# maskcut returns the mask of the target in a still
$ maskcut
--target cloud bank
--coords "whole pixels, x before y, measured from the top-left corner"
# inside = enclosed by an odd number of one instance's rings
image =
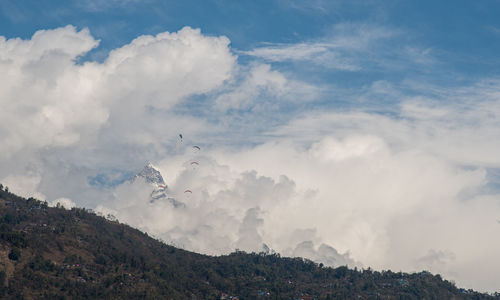
[[[288,256],[302,256],[331,265],[347,265],[409,271],[427,269],[455,280],[462,286],[485,290],[500,290],[496,280],[500,264],[496,258],[500,245],[495,239],[500,228],[497,222],[500,212],[498,191],[500,96],[497,78],[486,78],[461,87],[443,87],[416,80],[380,81],[353,91],[329,89],[279,69],[279,62],[303,61],[318,65],[328,61],[324,68],[360,73],[367,66],[364,57],[370,47],[398,33],[381,30],[345,24],[336,28],[330,44],[308,43],[250,50],[244,55],[256,58],[248,63],[239,61],[227,38],[204,35],[198,30],[187,27],[178,31],[138,37],[128,44],[111,51],[103,62],[81,61],[81,57],[99,45],[87,29],[78,30],[72,26],[36,32],[29,40],[0,38],[0,121],[0,181],[15,192],[68,206],[84,206],[117,218],[173,244],[204,253],[219,254],[239,249],[250,251],[276,251]],[[168,188],[168,195],[186,205],[176,207],[169,201],[150,202],[151,184],[137,180],[132,184],[126,181],[128,175],[140,170],[147,161],[153,161],[162,172]],[[328,104],[339,95],[359,105],[343,107]],[[391,66],[384,56],[372,58],[378,68]],[[417,52],[402,47],[403,55]],[[194,152],[192,145],[199,145],[202,151]]]

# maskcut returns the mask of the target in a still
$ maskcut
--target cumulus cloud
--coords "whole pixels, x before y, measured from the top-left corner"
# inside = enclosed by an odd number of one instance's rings
[[[177,210],[167,203],[150,205],[145,201],[129,210],[116,212],[119,219],[149,231],[167,241],[186,248],[213,254],[226,253],[236,248],[249,251],[263,250],[267,247],[285,255],[306,257],[329,265],[371,266],[380,269],[385,268],[415,270],[422,268],[444,273],[460,282],[466,282],[457,270],[474,257],[475,249],[466,249],[467,240],[450,234],[455,227],[470,232],[476,221],[484,215],[480,203],[470,199],[464,202],[463,195],[476,195],[485,184],[486,172],[481,169],[462,168],[433,154],[393,145],[394,140],[380,132],[376,135],[358,135],[341,131],[311,142],[294,142],[286,138],[236,152],[229,153],[217,149],[207,150],[205,157],[190,158],[191,153],[176,158],[169,157],[159,164],[166,176],[173,197],[185,203],[186,207]],[[452,247],[455,259],[431,260],[430,249]],[[174,160],[189,161],[194,158],[201,163],[195,170]],[[489,206],[488,213],[493,220],[488,226],[489,230],[495,230],[494,211]],[[479,214],[463,215],[472,204]],[[194,192],[186,196],[181,192],[187,188]],[[374,117],[377,122],[377,116],[365,116],[364,120]],[[127,215],[125,211],[135,211]]]
[[[76,206],[74,202],[71,199],[62,197],[62,198],[55,199],[55,200],[50,202],[49,205],[53,207],[63,207],[66,209],[70,209]]]
[[[359,266],[359,263],[357,263],[350,258],[348,254],[340,254],[332,247],[325,244],[321,244],[317,249],[315,249],[313,241],[305,240],[297,245],[291,253],[283,252],[287,255],[294,257],[304,257],[312,260],[318,263],[321,263],[327,266],[341,266],[345,265],[350,267]]]
[[[140,36],[127,45],[112,51],[109,56],[103,64],[105,74],[110,82],[105,83],[107,88],[107,95],[127,107],[137,104],[141,106],[150,104],[155,108],[168,108],[184,97],[207,92],[215,88],[230,76],[231,69],[235,61],[235,57],[230,52],[228,47],[229,41],[226,37],[212,38],[202,36],[199,30],[185,28],[176,33],[165,32],[154,36]],[[109,87],[114,87],[110,91]]]
[[[111,52],[103,63],[91,62],[77,63],[77,59],[99,44],[86,29],[78,30],[71,25],[59,29],[38,31],[28,40],[0,38],[0,55],[2,88],[0,92],[0,102],[3,108],[0,113],[2,119],[0,149],[3,155],[0,159],[5,167],[0,172],[0,177],[22,174],[34,168],[43,177],[55,172],[64,178],[73,166],[88,167],[97,163],[113,165],[112,154],[119,144],[124,155],[140,151],[146,156],[153,156],[163,151],[161,141],[177,137],[178,131],[172,127],[187,124],[183,129],[202,127],[196,120],[182,119],[166,111],[184,98],[217,89],[231,74],[235,60],[228,47],[229,41],[226,37],[205,37],[198,30],[187,27],[175,33],[164,32],[154,36],[141,36],[130,43]],[[52,163],[66,168],[46,168],[42,166]],[[42,179],[40,189],[49,184]],[[64,184],[55,188],[65,189]],[[144,151],[144,147],[149,148],[149,152]],[[53,185],[46,190],[54,190]]]
[[[3,123],[2,130],[3,137],[0,148],[6,159],[14,153],[27,148],[40,148],[48,146],[66,146],[76,143],[87,130],[96,128],[104,123],[107,118],[107,111],[100,103],[91,97],[92,83],[87,81],[81,76],[92,76],[85,67],[75,66],[75,59],[98,45],[86,29],[78,32],[72,25],[58,29],[37,31],[30,40],[0,38],[0,51],[2,88],[1,93],[2,110],[0,114]]]
[[[246,111],[250,110],[260,114],[267,110],[277,111],[280,105],[286,105],[309,102],[317,98],[320,88],[299,81],[287,79],[283,73],[273,70],[269,64],[259,64],[252,67],[244,77],[228,88],[216,98],[215,105],[217,109],[225,112],[229,110],[240,111]]]
[[[280,73],[276,71],[271,71],[269,65],[259,65],[250,70],[249,74],[243,84],[239,84],[236,89],[220,96],[216,101],[216,105],[223,110],[234,109],[247,109],[253,106],[255,102],[254,99],[262,93],[267,93],[273,97],[277,97],[281,96],[291,89],[287,86],[288,83],[286,78]]]
[[[75,59],[97,46],[98,41],[94,40],[87,29],[77,31],[73,25],[58,29],[37,31],[30,40],[0,38],[0,57],[2,64],[2,103],[5,108],[1,113],[2,121],[9,126],[2,126],[5,138],[1,141],[1,149],[6,155],[26,147],[39,148],[50,146],[70,146],[82,140],[84,134],[95,135],[103,124],[115,125],[123,130],[125,125],[129,129],[136,125],[127,125],[146,115],[147,108],[160,109],[169,108],[185,97],[210,91],[229,78],[235,59],[228,49],[229,40],[224,37],[204,37],[199,31],[187,27],[176,33],[165,32],[154,36],[140,36],[131,43],[111,52],[103,63],[87,62],[81,65],[75,63]],[[16,121],[22,116],[23,122]]]
[[[26,198],[33,197],[43,201],[47,198],[43,193],[37,192],[41,179],[41,175],[31,172],[21,175],[8,175],[2,179],[2,184],[3,184],[10,189],[10,191]]]
[[[302,209],[306,204],[302,202],[311,196],[309,191],[303,192],[296,190],[295,183],[285,176],[281,176],[277,179],[259,175],[254,171],[237,172],[227,165],[222,165],[207,157],[195,157],[200,165],[193,169],[188,163],[178,169],[176,174],[165,173],[170,179],[169,186],[166,192],[168,197],[162,200],[150,201],[151,191],[155,188],[142,180],[124,183],[116,188],[113,196],[99,205],[96,210],[104,215],[111,214],[123,221],[138,227],[172,244],[200,252],[214,254],[228,253],[237,249],[250,252],[275,251],[291,256],[300,256],[331,265],[357,265],[347,254],[340,254],[332,247],[322,243],[322,238],[316,235],[316,229],[304,229],[299,215],[289,215],[290,210]],[[159,164],[168,171],[171,158]],[[173,205],[172,199],[183,205]],[[290,221],[297,216],[297,222]],[[315,247],[314,242],[319,243],[319,247]],[[182,156],[177,159],[190,159]]]

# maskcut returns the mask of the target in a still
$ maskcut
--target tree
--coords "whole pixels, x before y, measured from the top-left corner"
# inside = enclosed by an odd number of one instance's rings
[[[21,255],[20,249],[16,247],[13,247],[8,255],[8,258],[12,260],[17,261]]]
[[[5,284],[6,278],[6,274],[4,270],[0,270],[0,288],[4,286]]]

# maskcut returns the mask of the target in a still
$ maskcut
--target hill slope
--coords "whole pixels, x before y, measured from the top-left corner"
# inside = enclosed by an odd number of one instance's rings
[[[237,296],[241,299],[500,299],[500,297],[459,289],[439,276],[424,272],[413,274],[351,270],[345,267],[326,268],[301,258],[282,258],[277,255],[249,254],[238,252],[226,256],[214,257],[197,254],[166,245],[129,226],[100,217],[84,209],[74,208],[70,210],[49,207],[44,203],[31,198],[26,200],[0,188],[0,298],[25,299],[221,299]]]

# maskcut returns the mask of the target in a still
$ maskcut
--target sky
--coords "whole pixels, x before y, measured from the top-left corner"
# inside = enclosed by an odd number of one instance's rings
[[[270,0],[242,1],[214,0],[158,1],[154,0],[16,1],[0,1],[0,182],[15,193],[67,206],[86,207],[104,215],[109,214],[170,244],[206,254],[225,254],[238,249],[248,251],[274,251],[286,256],[302,256],[328,265],[412,272],[425,270],[441,274],[461,287],[491,292],[499,291],[500,261],[500,155],[500,36],[499,1],[328,1]],[[130,181],[149,161],[159,169],[166,181],[168,195],[185,205],[176,207],[169,201],[149,201],[153,186],[140,180]]]

